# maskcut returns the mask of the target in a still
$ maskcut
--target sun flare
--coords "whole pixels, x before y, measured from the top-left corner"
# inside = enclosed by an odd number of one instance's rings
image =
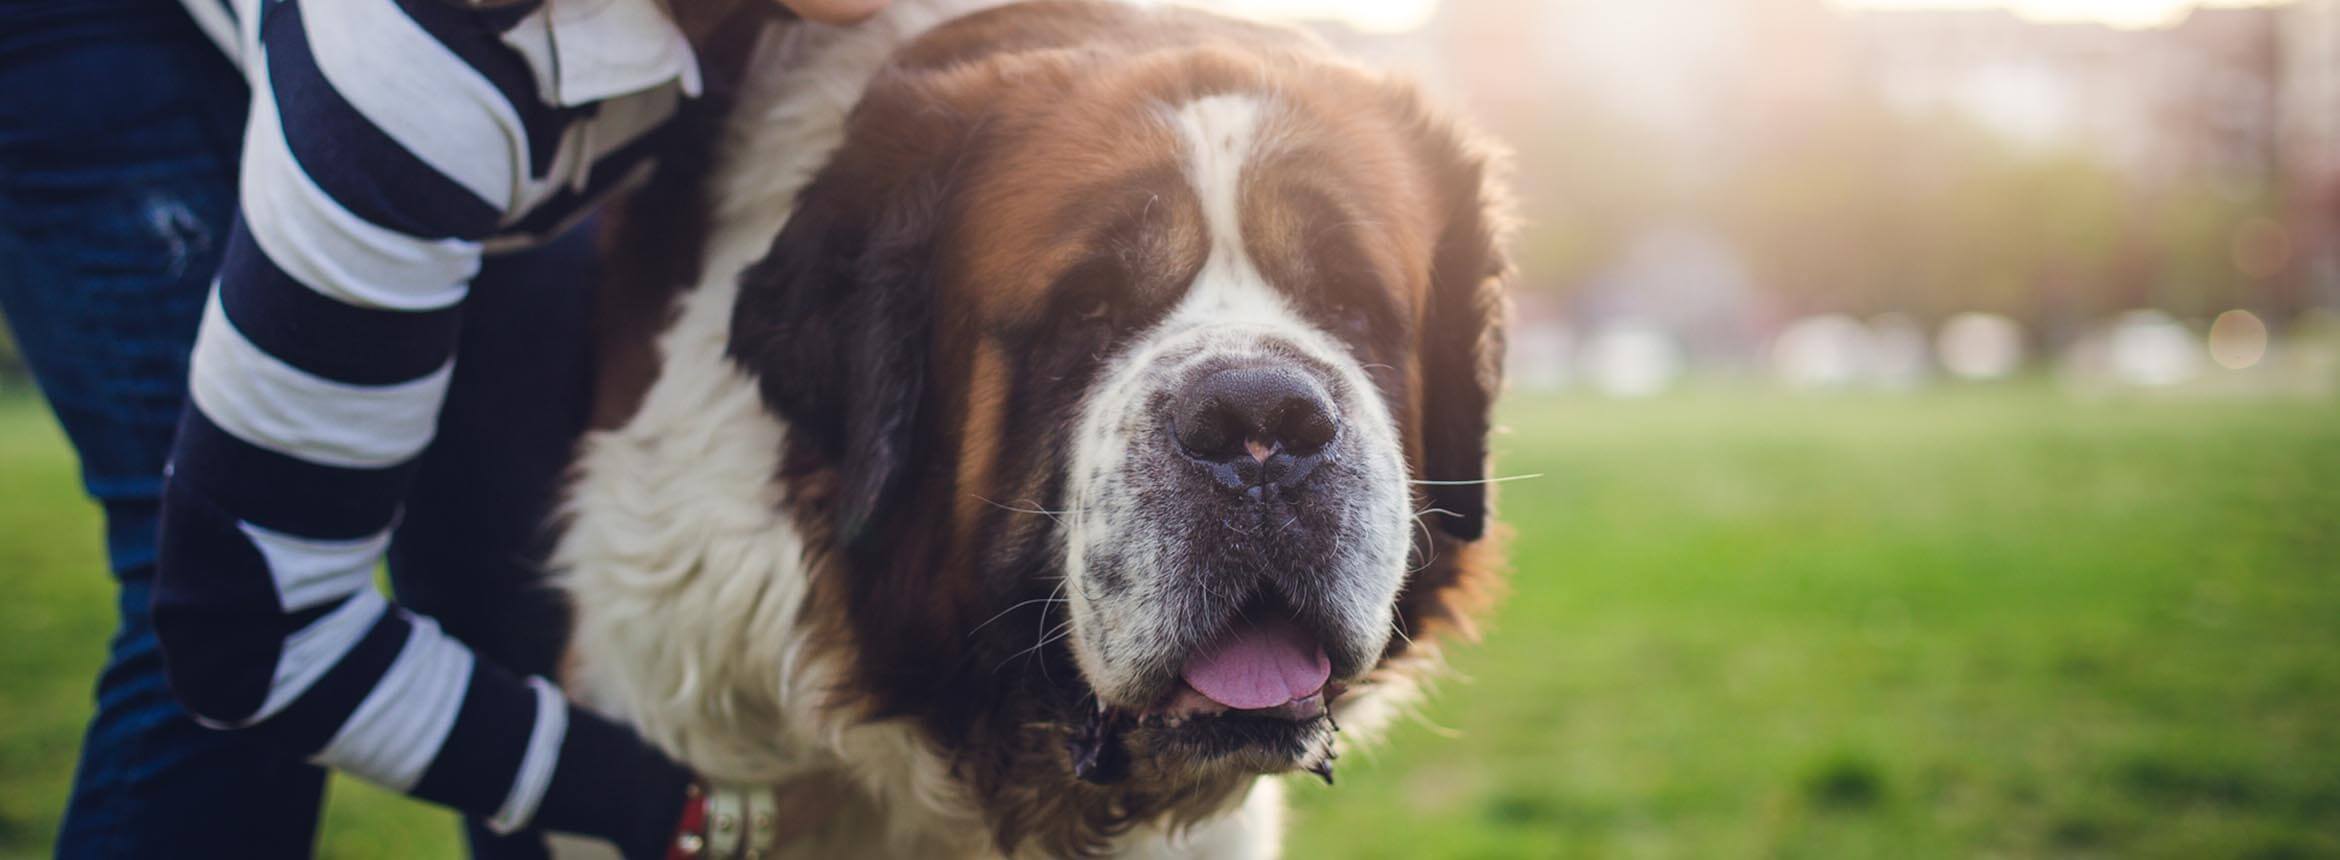
[[[2138,28],[2165,26],[2176,23],[2193,8],[2204,6],[2233,6],[2274,5],[2282,0],[2120,0],[1835,0],[1840,6],[1875,8],[2008,8],[2029,19],[2047,21],[2097,21],[2119,27]]]

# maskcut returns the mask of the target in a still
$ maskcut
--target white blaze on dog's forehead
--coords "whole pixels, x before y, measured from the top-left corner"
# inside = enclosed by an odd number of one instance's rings
[[[1270,108],[1260,96],[1245,94],[1219,94],[1184,103],[1173,110],[1170,118],[1181,142],[1182,169],[1197,195],[1210,241],[1209,255],[1173,318],[1205,316],[1224,322],[1291,322],[1287,305],[1255,268],[1246,249],[1241,215],[1244,174],[1267,142],[1261,134]]]
[[[1243,167],[1254,150],[1263,105],[1256,96],[1224,94],[1200,98],[1177,107],[1172,117],[1181,140],[1184,171],[1197,192],[1216,253],[1232,244],[1240,254],[1240,207],[1239,193]]]

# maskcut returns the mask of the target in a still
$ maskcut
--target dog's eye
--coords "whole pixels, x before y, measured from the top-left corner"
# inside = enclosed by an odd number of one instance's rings
[[[1078,329],[1111,331],[1117,328],[1127,308],[1121,272],[1112,264],[1099,262],[1081,265],[1065,275],[1057,285],[1056,312],[1061,323]]]
[[[1077,296],[1064,305],[1063,318],[1065,328],[1083,342],[1092,342],[1098,339],[1110,339],[1120,328],[1122,307],[1111,296],[1100,293]]]
[[[1110,323],[1115,309],[1109,297],[1101,296],[1086,296],[1076,300],[1071,307],[1071,314],[1074,319],[1083,323]]]

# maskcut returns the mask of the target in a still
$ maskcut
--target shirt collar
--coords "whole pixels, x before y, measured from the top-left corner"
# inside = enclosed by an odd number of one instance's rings
[[[674,81],[686,96],[698,96],[702,86],[697,60],[691,46],[658,0],[548,0],[504,33],[503,40],[528,61],[540,93],[547,102],[567,108],[650,89]]]

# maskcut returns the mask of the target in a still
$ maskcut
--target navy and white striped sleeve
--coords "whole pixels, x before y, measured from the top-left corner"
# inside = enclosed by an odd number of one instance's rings
[[[667,836],[689,775],[621,728],[573,707],[543,678],[520,678],[484,662],[429,620],[391,605],[372,584],[419,454],[430,443],[451,373],[462,302],[482,256],[480,241],[505,220],[530,150],[522,109],[397,0],[269,3],[242,57],[255,87],[243,165],[240,213],[191,358],[190,397],[170,463],[154,614],[174,690],[204,724],[256,733],[359,777],[481,816],[503,831],[532,826],[598,835],[650,850]]]

